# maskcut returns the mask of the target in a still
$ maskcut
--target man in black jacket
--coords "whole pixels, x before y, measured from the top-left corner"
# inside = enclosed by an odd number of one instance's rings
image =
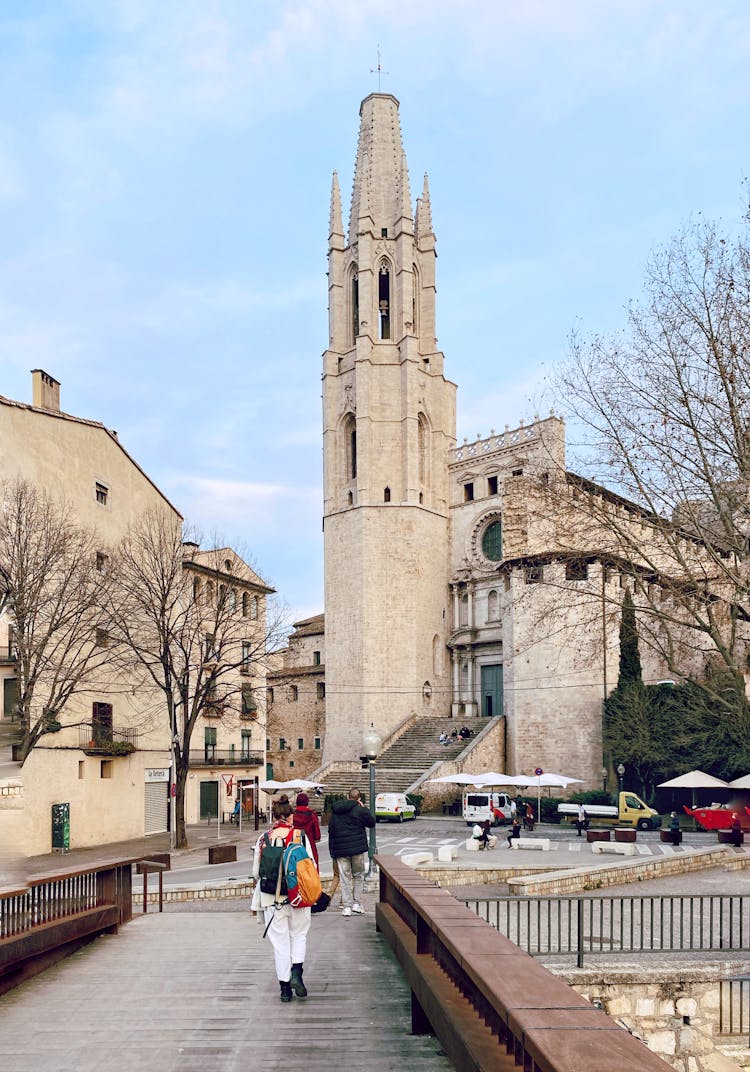
[[[330,856],[338,861],[343,911],[343,917],[351,917],[352,913],[363,914],[364,910],[361,903],[364,882],[365,862],[368,846],[366,828],[375,826],[375,818],[362,802],[359,790],[351,789],[346,800],[335,802],[332,807],[332,814],[328,827]]]

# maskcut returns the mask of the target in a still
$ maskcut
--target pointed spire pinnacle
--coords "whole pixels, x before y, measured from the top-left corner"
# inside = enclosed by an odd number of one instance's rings
[[[403,149],[397,99],[388,93],[373,93],[363,100],[360,110],[360,127],[349,224],[349,243],[356,241],[358,222],[365,216],[371,217],[376,233],[385,228],[391,231],[402,216]]]
[[[344,236],[340,189],[338,176],[336,171],[333,172],[331,191],[329,223],[329,236]]]
[[[428,177],[426,172],[424,178],[422,196],[418,199],[416,217],[416,235],[421,236],[432,234],[432,225],[431,206]]]

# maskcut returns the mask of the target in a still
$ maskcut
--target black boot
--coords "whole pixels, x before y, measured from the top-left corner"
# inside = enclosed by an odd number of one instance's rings
[[[308,993],[302,978],[303,964],[292,964],[290,985],[293,989],[295,994],[299,997],[306,997]]]
[[[280,981],[280,1000],[285,1003],[291,1001],[293,997],[292,987],[290,982]]]

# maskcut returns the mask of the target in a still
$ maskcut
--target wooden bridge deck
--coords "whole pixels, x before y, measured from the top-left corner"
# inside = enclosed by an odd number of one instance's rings
[[[334,909],[312,920],[305,971],[310,997],[284,1005],[279,1002],[270,944],[261,938],[263,929],[247,911],[169,912],[136,917],[114,936],[106,936],[0,998],[0,1067],[5,1072],[125,1072],[157,1069],[161,1072],[273,1072],[303,1067],[307,1072],[331,1072],[335,1070],[379,1072],[451,1072],[452,1067],[433,1036],[412,1036],[409,988],[387,945],[376,932],[371,907],[365,916],[344,920]]]

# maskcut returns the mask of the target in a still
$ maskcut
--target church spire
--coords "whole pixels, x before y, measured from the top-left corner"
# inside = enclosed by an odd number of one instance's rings
[[[360,125],[349,226],[349,244],[356,243],[359,220],[369,216],[377,234],[384,229],[393,230],[401,215],[402,170],[404,157],[399,118],[399,102],[391,94],[373,93],[363,100],[360,110]]]
[[[330,202],[329,229],[329,239],[332,246],[334,237],[341,239],[339,248],[343,248],[343,240],[344,236],[342,212],[341,197],[338,176],[336,171],[333,171]]]

